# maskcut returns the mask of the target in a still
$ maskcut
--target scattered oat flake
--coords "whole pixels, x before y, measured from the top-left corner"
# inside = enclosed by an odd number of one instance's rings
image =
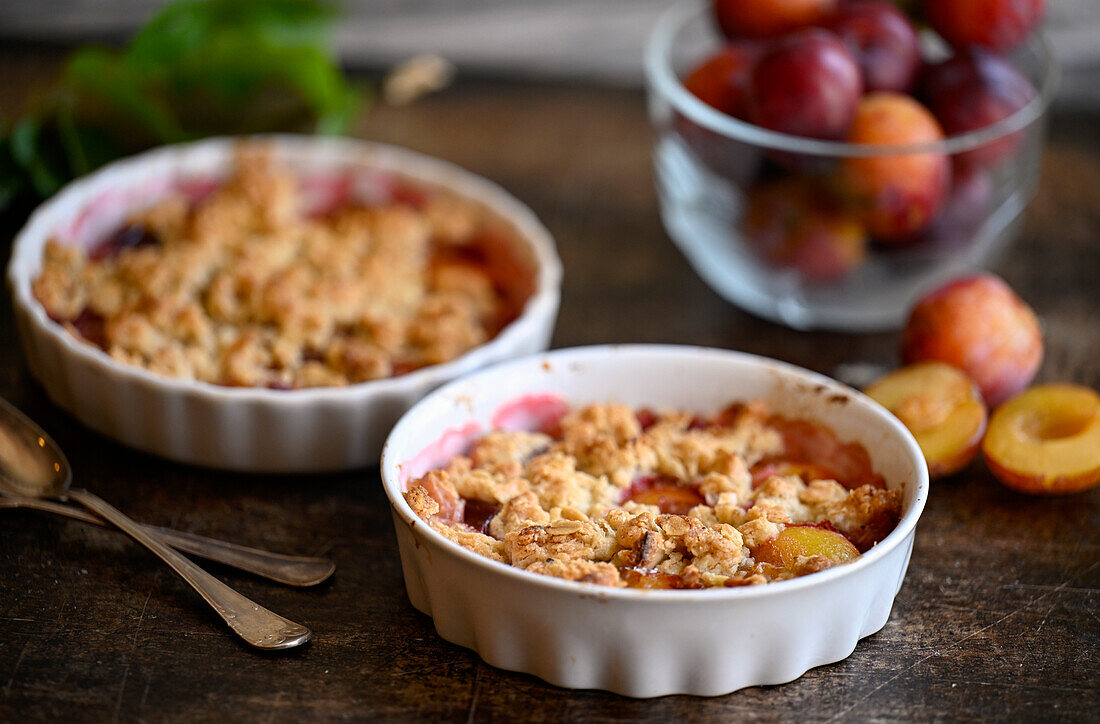
[[[383,96],[389,105],[406,105],[429,93],[440,90],[448,85],[455,75],[455,68],[452,63],[439,55],[431,54],[422,54],[413,57],[395,66],[389,73],[383,82]]]

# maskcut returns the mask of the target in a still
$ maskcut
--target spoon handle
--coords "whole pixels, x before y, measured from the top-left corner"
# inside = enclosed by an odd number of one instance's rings
[[[240,637],[253,646],[263,649],[286,649],[300,645],[310,640],[312,633],[308,628],[288,620],[260,606],[212,576],[184,557],[144,531],[141,526],[98,497],[84,490],[70,490],[68,496],[114,525],[150,550],[171,567],[202,596]]]
[[[332,561],[324,558],[286,555],[240,545],[176,530],[138,523],[147,533],[178,550],[245,571],[287,585],[304,587],[317,585],[329,578],[336,568]],[[96,525],[112,527],[100,517],[75,507],[41,499],[2,495],[0,499],[0,508],[28,508],[65,516]]]
[[[323,558],[285,555],[161,527],[142,525],[146,530],[176,549],[249,572],[286,585],[305,587],[318,585],[329,578],[335,570],[335,564],[330,560]]]

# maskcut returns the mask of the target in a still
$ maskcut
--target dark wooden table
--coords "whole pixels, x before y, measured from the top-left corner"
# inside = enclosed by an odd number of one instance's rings
[[[936,484],[919,528],[909,573],[886,628],[862,642],[851,657],[782,686],[750,688],[725,697],[634,700],[596,691],[570,691],[487,666],[471,652],[443,642],[405,597],[387,503],[375,468],[328,476],[282,477],[235,475],[177,465],[127,449],[84,428],[51,404],[26,372],[13,332],[7,295],[0,310],[0,392],[40,422],[68,452],[77,480],[140,520],[281,550],[333,556],[339,568],[333,580],[317,590],[289,590],[220,568],[216,572],[247,595],[314,628],[316,640],[302,651],[262,656],[241,645],[198,598],[150,555],[117,533],[32,512],[2,512],[0,536],[0,720],[310,719],[421,720],[922,720],[943,719],[1100,720],[1100,490],[1058,499],[1025,498],[1000,486],[979,462],[956,478]],[[634,341],[695,343],[762,353],[827,373],[846,360],[893,362],[897,336],[796,333],[756,319],[724,303],[693,274],[665,235],[656,212],[643,99],[638,92],[469,81],[407,109],[377,109],[362,127],[362,135],[447,158],[499,182],[533,207],[556,236],[567,272],[555,346]],[[1100,387],[1100,147],[1095,116],[1056,116],[1040,192],[1020,241],[998,269],[1039,312],[1047,332],[1047,354],[1040,377]],[[0,65],[23,81],[11,54]]]

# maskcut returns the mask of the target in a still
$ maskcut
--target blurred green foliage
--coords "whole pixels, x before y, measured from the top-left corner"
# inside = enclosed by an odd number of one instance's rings
[[[95,46],[81,47],[69,57],[58,84],[37,100],[28,114],[10,123],[0,123],[0,217],[5,228],[19,223],[33,205],[56,192],[64,183],[109,161],[155,145],[186,141],[210,135],[291,131],[336,134],[348,131],[365,106],[366,92],[350,84],[335,63],[329,46],[330,32],[337,13],[333,6],[314,0],[178,0],[165,6],[120,50]]]

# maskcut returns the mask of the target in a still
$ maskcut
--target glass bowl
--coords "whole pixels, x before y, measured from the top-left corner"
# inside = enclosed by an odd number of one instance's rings
[[[1010,57],[1039,91],[1030,103],[996,124],[936,142],[902,146],[872,145],[810,139],[771,131],[737,119],[712,108],[687,91],[679,79],[724,44],[704,0],[681,0],[664,13],[652,32],[645,57],[649,112],[656,131],[654,162],[660,212],[666,230],[702,278],[725,299],[750,312],[797,329],[822,328],[857,332],[900,328],[913,301],[928,288],[967,271],[987,267],[1020,230],[1023,211],[1037,188],[1047,109],[1056,85],[1057,67],[1042,36],[1034,36]],[[845,167],[937,156],[947,156],[953,177],[935,216],[923,229],[887,243],[867,238],[855,212],[842,200],[792,248],[784,218],[816,206],[822,197],[835,197]],[[930,32],[921,37],[923,56],[932,60],[948,56],[949,50]]]

